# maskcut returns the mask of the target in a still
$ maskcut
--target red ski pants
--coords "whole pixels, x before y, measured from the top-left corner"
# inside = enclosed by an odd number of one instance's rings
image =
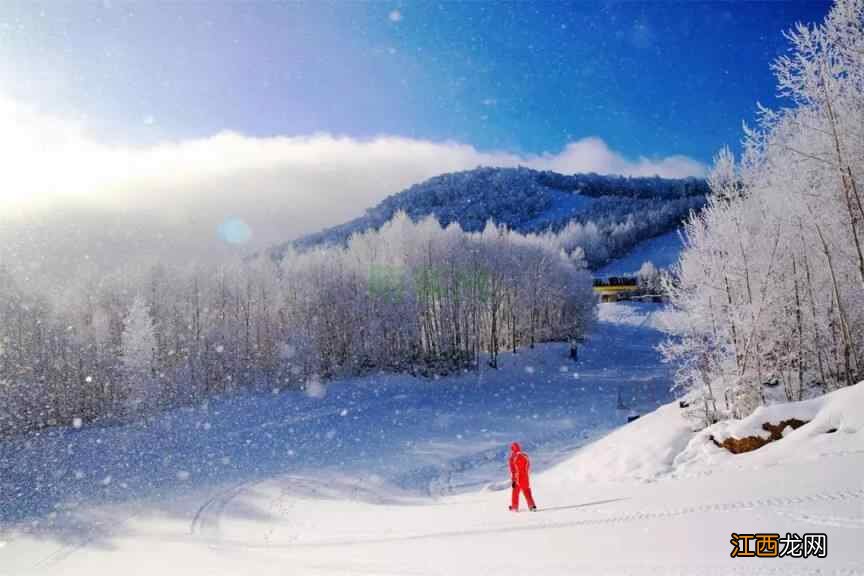
[[[535,506],[530,487],[522,487],[517,484],[514,484],[512,490],[511,506],[513,510],[518,510],[519,504],[519,497],[520,491],[523,493],[529,508],[534,508]]]

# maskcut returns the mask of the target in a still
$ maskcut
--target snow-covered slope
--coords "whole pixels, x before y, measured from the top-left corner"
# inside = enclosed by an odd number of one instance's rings
[[[551,344],[500,355],[498,371],[482,365],[480,372],[432,379],[393,374],[378,374],[325,384],[316,382],[306,393],[245,394],[213,400],[202,406],[171,411],[140,425],[52,429],[0,442],[0,498],[7,503],[0,511],[0,524],[31,519],[69,505],[81,506],[164,494],[187,486],[253,480],[279,474],[338,469],[344,474],[363,477],[374,476],[423,496],[481,487],[505,468],[502,459],[511,440],[518,439],[535,454],[535,468],[558,462],[575,448],[625,422],[630,410],[645,412],[670,399],[668,367],[658,364],[655,349],[663,334],[631,324],[600,322],[580,351],[580,362],[570,361],[566,344]],[[609,357],[627,358],[610,368]],[[647,306],[648,315],[660,308]],[[626,409],[619,409],[619,396]]]
[[[597,331],[575,367],[559,346],[509,357],[502,371],[423,384],[392,377],[333,385],[322,398],[273,396],[274,408],[265,412],[262,398],[236,398],[214,403],[205,411],[177,413],[148,433],[120,429],[49,434],[3,445],[2,461],[18,463],[3,469],[3,504],[7,523],[0,537],[0,574],[256,574],[768,574],[861,574],[864,561],[860,543],[864,537],[864,383],[805,404],[765,409],[733,430],[718,426],[696,433],[675,403],[668,404],[586,446],[585,440],[623,420],[630,411],[657,405],[653,386],[668,375],[651,347],[660,335],[651,327],[655,306],[617,304],[614,313],[603,313]],[[829,557],[801,559],[730,558],[730,533],[827,533]],[[707,435],[746,431],[790,413],[813,421],[754,453],[732,456],[711,443]],[[541,511],[510,514],[505,452],[512,439],[525,439],[535,464],[533,486]],[[117,450],[141,451],[149,443],[159,446],[162,459],[110,459]],[[141,474],[154,478],[154,486],[122,490]],[[187,438],[163,454],[168,433]],[[620,384],[628,410],[616,409]],[[75,492],[69,487],[77,481],[88,487]]]
[[[665,269],[676,263],[683,248],[683,244],[680,229],[676,228],[650,239],[641,242],[621,258],[616,259],[598,269],[596,273],[601,276],[610,275],[622,275],[635,274],[645,262],[652,262],[657,269]]]
[[[824,458],[857,454],[860,459],[864,459],[864,382],[854,386],[837,390],[827,395],[795,403],[774,405],[758,408],[751,416],[739,421],[722,421],[702,431],[690,440],[685,450],[677,456],[675,470],[678,475],[707,473],[719,467],[766,467],[795,462],[818,463]],[[740,438],[750,436],[771,437],[762,427],[763,423],[777,424],[790,419],[802,420],[808,424],[794,430],[790,427],[784,428],[782,441],[772,442],[753,452],[735,455],[717,447],[711,438],[721,442],[728,437]],[[864,488],[864,476],[858,476]]]

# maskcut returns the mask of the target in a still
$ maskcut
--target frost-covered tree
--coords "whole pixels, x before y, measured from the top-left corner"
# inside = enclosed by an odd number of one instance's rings
[[[122,372],[126,385],[128,408],[134,412],[143,410],[157,402],[159,390],[155,388],[156,376],[155,366],[156,338],[153,320],[142,296],[136,296],[128,310],[123,322],[120,357],[122,365]]]
[[[163,406],[173,406],[240,389],[268,389],[300,386],[305,380],[386,370],[431,374],[482,368],[484,357],[494,366],[499,352],[585,333],[593,318],[595,300],[581,250],[554,233],[522,234],[490,221],[483,232],[466,232],[457,224],[443,226],[433,217],[414,221],[401,211],[378,229],[354,234],[346,244],[286,251],[280,261],[264,255],[255,258],[227,260],[218,265],[168,266],[142,259],[107,274],[85,274],[62,285],[34,278],[33,268],[6,258],[0,276],[0,434],[66,423],[76,420],[106,420]]]
[[[661,288],[660,272],[653,263],[645,260],[636,275],[641,289],[645,292],[650,293],[657,293]]]
[[[798,26],[787,35],[793,49],[774,64],[780,91],[790,99],[792,106],[776,111],[761,109],[758,127],[745,130],[744,153],[738,162],[727,149],[718,155],[708,181],[712,191],[705,209],[686,224],[686,245],[675,275],[667,282],[674,303],[688,320],[664,349],[668,357],[679,362],[678,383],[697,398],[707,420],[744,416],[760,404],[779,399],[793,400],[852,384],[864,378],[864,214],[862,182],[864,169],[864,0],[837,0],[823,24]]]

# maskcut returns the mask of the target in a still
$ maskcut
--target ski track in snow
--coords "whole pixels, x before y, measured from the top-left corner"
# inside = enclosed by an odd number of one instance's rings
[[[218,523],[227,505],[245,489],[249,483],[245,482],[224,491],[216,494],[204,502],[196,512],[190,525],[189,532],[193,535],[199,535],[219,529],[218,528]]]
[[[778,514],[786,515],[815,524],[858,527],[864,524],[864,519],[846,519],[841,524],[830,523],[831,519],[793,513],[781,509],[785,506],[797,506],[810,503],[851,501],[864,498],[864,488],[829,492],[821,492],[797,496],[759,498],[730,502],[680,507],[651,512],[635,512],[604,517],[556,522],[541,522],[533,521],[514,526],[467,530],[433,532],[384,538],[361,538],[341,540],[325,540],[317,542],[299,542],[284,544],[260,543],[218,538],[218,526],[227,504],[242,493],[243,486],[222,493],[202,506],[192,525],[210,526],[211,533],[204,535],[206,542],[215,548],[240,548],[248,550],[263,549],[336,547],[366,544],[394,543],[406,541],[469,537],[473,535],[493,534],[599,525],[611,525],[657,519],[664,519],[699,513],[717,513],[764,508],[779,508]],[[578,510],[596,504],[620,501],[630,499],[623,497],[598,502],[548,509],[541,507],[531,516],[560,509]],[[220,503],[215,506],[210,505],[215,501]],[[212,509],[212,517],[208,517]]]

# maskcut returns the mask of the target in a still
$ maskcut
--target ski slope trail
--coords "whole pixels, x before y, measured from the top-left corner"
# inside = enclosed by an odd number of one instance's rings
[[[34,569],[32,573],[108,574],[122,561],[125,573],[148,574],[182,565],[189,574],[515,574],[520,573],[567,574],[860,574],[861,512],[864,508],[864,491],[859,476],[846,475],[826,486],[824,473],[836,473],[850,463],[846,454],[822,460],[819,467],[802,463],[752,471],[730,470],[703,477],[674,478],[654,483],[560,484],[553,473],[538,475],[534,489],[543,500],[540,512],[512,514],[506,510],[507,494],[499,491],[460,494],[426,502],[381,503],[376,494],[362,499],[348,499],[353,487],[297,477],[274,479],[224,492],[202,509],[194,534],[158,515],[128,520],[107,549],[82,549]],[[730,559],[729,534],[760,531],[828,534],[828,559]]]
[[[832,420],[842,433],[818,436],[819,450],[791,450],[795,457],[765,455],[731,459],[710,451],[718,466],[702,466],[701,451],[711,450],[669,399],[669,368],[659,363],[654,347],[662,339],[659,306],[648,304],[603,304],[596,328],[574,364],[563,345],[549,345],[502,356],[500,368],[432,380],[382,374],[335,383],[314,397],[298,393],[243,395],[211,401],[207,406],[166,414],[144,425],[45,432],[1,444],[0,574],[155,574],[419,574],[428,575],[525,574],[861,574],[864,531],[864,443]],[[730,533],[787,532],[828,534],[828,559],[730,559]],[[511,440],[520,440],[532,456],[538,512],[510,513],[506,451]],[[621,426],[634,413],[644,415],[633,423]]]
[[[596,274],[600,276],[619,275],[628,275],[637,273],[645,262],[651,262],[657,269],[667,269],[677,262],[683,249],[683,240],[681,228],[677,228],[636,244],[633,248],[620,258],[615,259],[597,270]]]
[[[802,495],[778,497],[770,496],[683,506],[672,506],[656,509],[657,501],[632,502],[633,496],[603,499],[568,505],[556,505],[539,508],[529,519],[491,527],[487,521],[475,526],[463,526],[459,529],[431,532],[419,528],[416,532],[387,537],[370,535],[355,525],[371,526],[377,522],[361,512],[348,522],[359,535],[338,539],[330,537],[310,539],[309,535],[338,533],[347,529],[343,520],[339,522],[340,526],[321,526],[305,535],[291,532],[296,520],[289,517],[295,510],[284,502],[284,493],[277,499],[270,500],[264,504],[274,512],[273,522],[279,525],[279,539],[275,538],[277,526],[268,526],[266,536],[261,538],[234,538],[224,535],[227,531],[220,526],[205,536],[209,545],[216,548],[266,549],[312,547],[339,547],[369,544],[394,543],[417,540],[433,540],[470,537],[477,535],[527,531],[542,529],[599,526],[673,518],[687,515],[729,512],[769,508],[777,515],[794,517],[805,523],[859,528],[864,522],[859,518],[842,518],[838,523],[835,519],[804,514],[790,514],[788,509],[811,504],[838,503],[855,506],[864,496],[864,488],[850,488],[845,490],[816,492]],[[213,516],[206,525],[213,527],[232,520],[233,516],[227,512],[227,507],[237,498],[256,499],[255,495],[232,492],[219,508],[212,510]],[[437,504],[457,507],[461,510],[473,510],[483,515],[476,518],[489,521],[490,512],[484,500],[465,501],[457,499]],[[558,512],[560,516],[572,518],[545,522],[541,512]],[[589,508],[596,508],[607,513],[594,514]],[[611,503],[632,501],[614,508]],[[377,514],[382,510],[372,510],[370,514]],[[307,529],[311,523],[307,522],[303,526]],[[279,517],[279,512],[285,513],[285,517]],[[406,509],[414,514],[418,510]],[[412,525],[407,521],[402,527]],[[498,508],[502,500],[497,498]],[[640,505],[647,509],[640,510]]]

